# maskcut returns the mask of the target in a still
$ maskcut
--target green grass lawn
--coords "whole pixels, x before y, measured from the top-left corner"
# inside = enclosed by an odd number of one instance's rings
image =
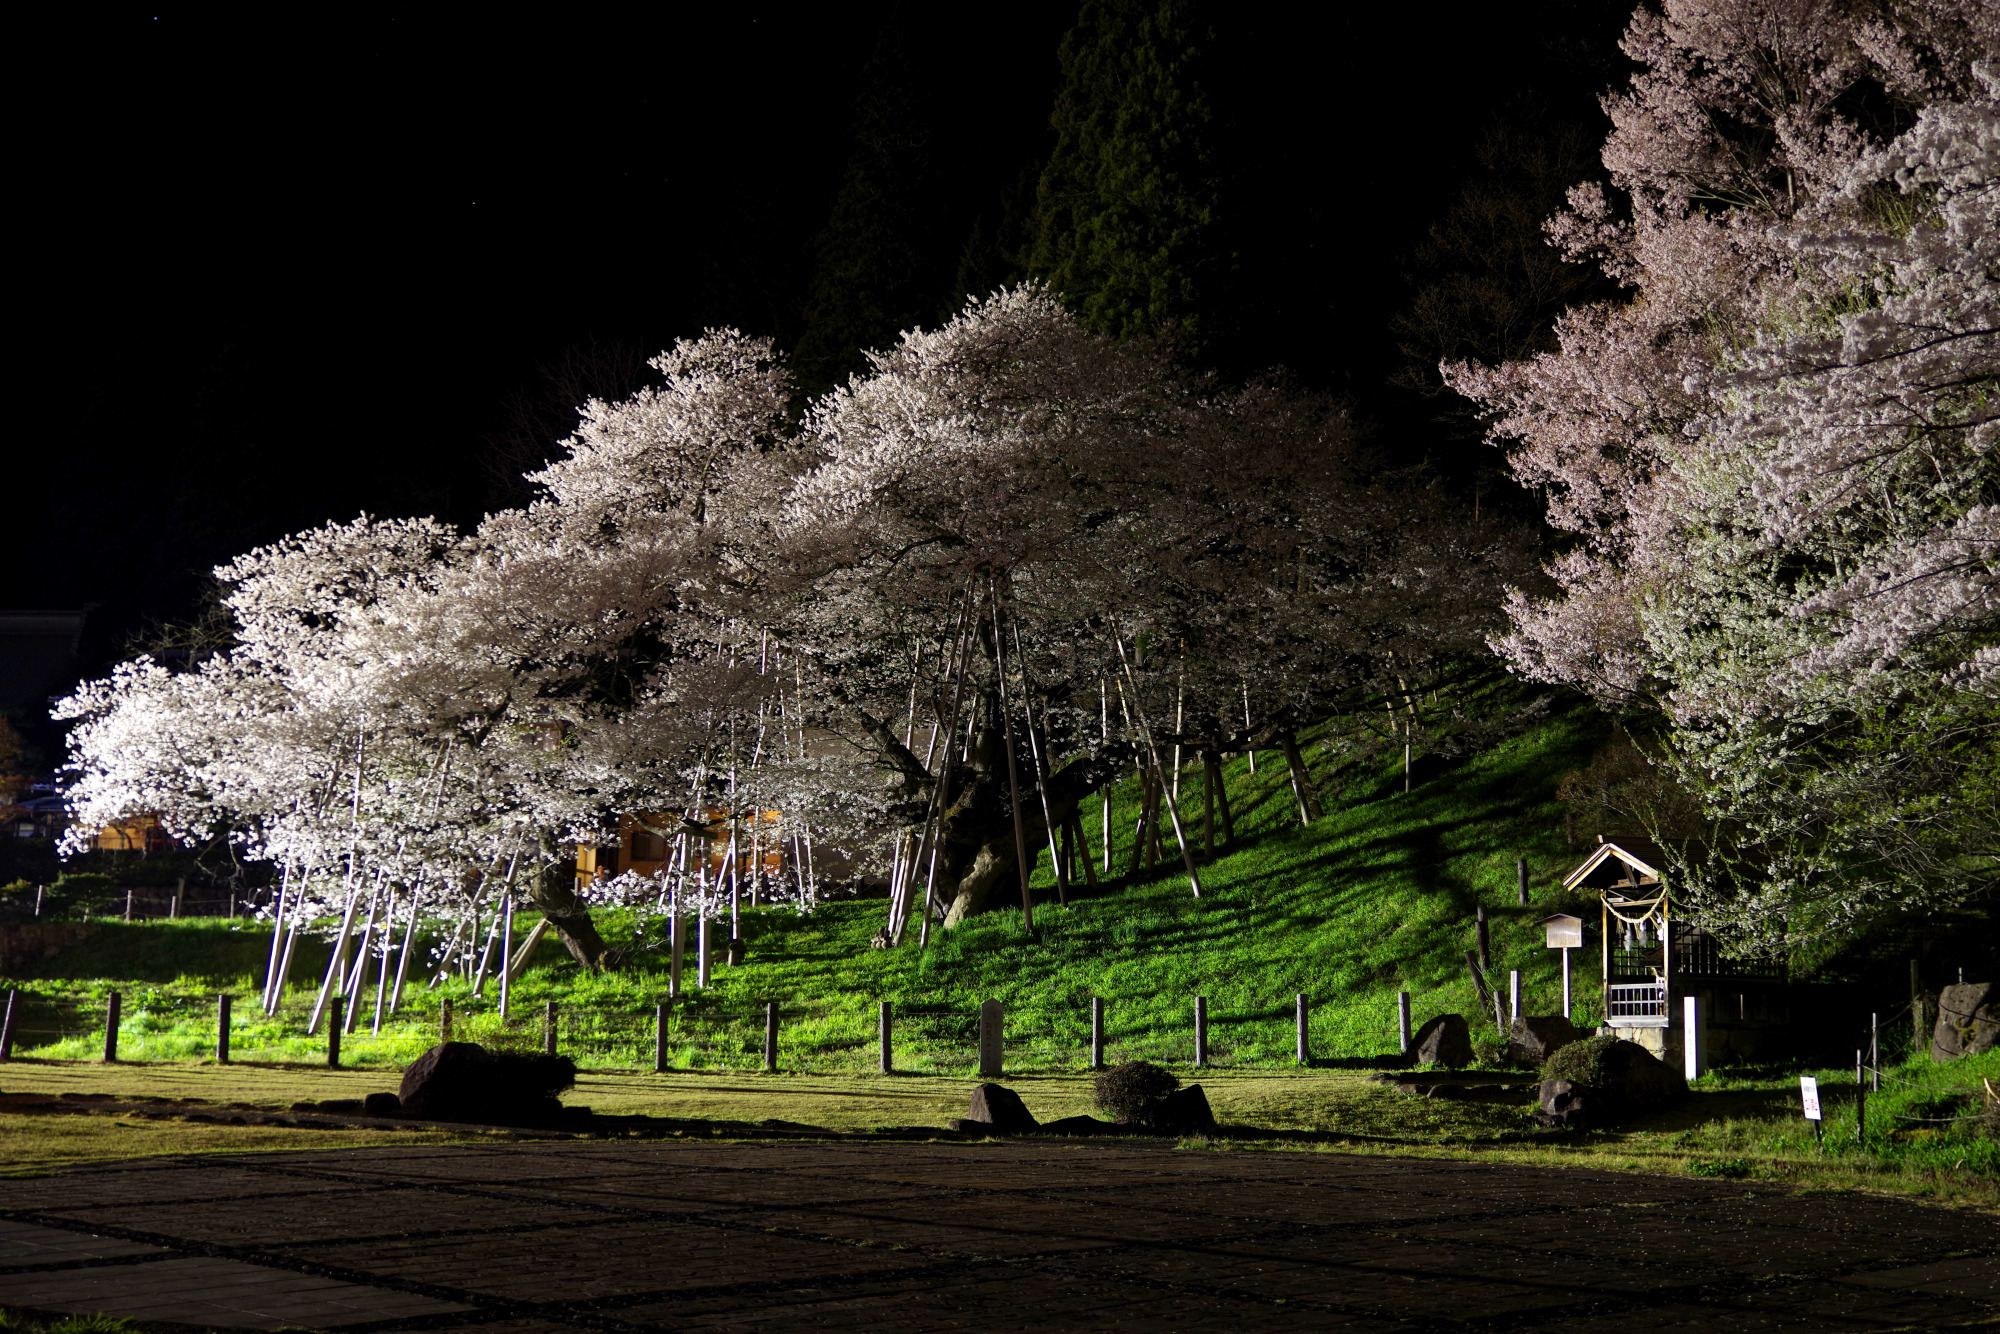
[[[1137,795],[1131,782],[1114,792],[1111,881],[1060,906],[1043,865],[1032,935],[1017,908],[989,913],[918,948],[870,949],[886,908],[882,898],[828,902],[805,916],[775,908],[745,912],[749,959],[681,1000],[668,1032],[673,1075],[652,1076],[653,1008],[667,992],[664,957],[618,973],[584,974],[551,941],[514,989],[508,1019],[459,981],[410,987],[402,1012],[372,1034],[371,994],[342,1054],[353,1073],[323,1071],[325,1037],[305,1037],[300,1020],[327,956],[301,948],[283,1013],[268,1020],[255,1011],[268,934],[249,922],[97,923],[89,936],[7,982],[29,993],[17,1052],[47,1062],[91,1061],[100,1053],[103,994],[116,986],[125,996],[120,1057],[210,1079],[214,992],[238,994],[233,1052],[298,1080],[338,1079],[392,1088],[394,1070],[438,1039],[442,1001],[454,1003],[454,1037],[539,1047],[544,1005],[556,1003],[560,1045],[590,1071],[577,1101],[754,1122],[769,1117],[847,1128],[894,1123],[899,1108],[932,1125],[961,1112],[974,1070],[978,1003],[995,998],[1007,1005],[1007,1069],[1065,1112],[1086,1110],[1090,998],[1107,1001],[1109,1059],[1151,1059],[1190,1074],[1194,998],[1207,999],[1210,1068],[1200,1073],[1224,1116],[1267,1128],[1344,1135],[1386,1150],[1476,1152],[1701,1171],[1880,1186],[1992,1204],[1997,1146],[1960,1120],[1894,1120],[1953,1097],[1926,1084],[2000,1076],[2000,1066],[1912,1067],[1896,1077],[1917,1082],[1883,1096],[1866,1151],[1852,1148],[1851,1105],[1833,1093],[1824,1150],[1798,1119],[1796,1069],[1720,1072],[1656,1125],[1548,1144],[1520,1142],[1528,1126],[1522,1108],[1413,1100],[1362,1079],[1396,1053],[1396,993],[1410,991],[1416,1023],[1448,1010],[1466,1014],[1491,1055],[1492,1025],[1479,1015],[1463,961],[1477,904],[1490,914],[1495,980],[1520,969],[1531,1014],[1559,1005],[1558,961],[1535,924],[1544,914],[1585,907],[1556,890],[1582,853],[1565,849],[1555,785],[1603,739],[1597,714],[1560,710],[1403,793],[1399,754],[1339,760],[1322,746],[1308,745],[1328,814],[1302,829],[1277,755],[1226,766],[1239,841],[1202,868],[1203,895],[1195,899],[1169,836],[1162,866],[1125,880]],[[0,1077],[9,1090],[31,1069],[127,1084],[151,1067],[18,1064]],[[875,1076],[878,1004],[895,1002],[897,1077]],[[762,1005],[781,1004],[780,1076],[761,1073]],[[1311,1001],[1313,1069],[1292,1065],[1295,994]],[[1595,1024],[1595,987],[1579,985],[1577,1022]],[[1516,904],[1516,858],[1529,864],[1532,905]],[[611,938],[634,929],[622,913],[603,914]],[[1852,1073],[1826,1071],[1826,1087],[1851,1090]],[[1198,776],[1182,805],[1198,820]]]

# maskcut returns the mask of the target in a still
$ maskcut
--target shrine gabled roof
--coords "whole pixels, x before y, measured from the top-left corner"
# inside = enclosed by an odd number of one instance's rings
[[[1564,890],[1572,890],[1608,860],[1616,859],[1634,873],[1633,879],[1643,875],[1657,880],[1662,878],[1662,872],[1643,856],[1615,843],[1606,841],[1599,846],[1590,858],[1564,879],[1563,886]],[[1648,846],[1645,852],[1656,860],[1664,860]]]

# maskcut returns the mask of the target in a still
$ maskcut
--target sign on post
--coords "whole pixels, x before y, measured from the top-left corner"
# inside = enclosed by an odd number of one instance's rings
[[[1563,1016],[1568,1019],[1571,1015],[1570,951],[1584,945],[1584,924],[1581,918],[1567,914],[1556,914],[1541,920],[1545,930],[1545,941],[1548,948],[1562,950]]]
[[[1800,1076],[1800,1087],[1805,1119],[1817,1122],[1823,1120],[1816,1078],[1811,1076]]]

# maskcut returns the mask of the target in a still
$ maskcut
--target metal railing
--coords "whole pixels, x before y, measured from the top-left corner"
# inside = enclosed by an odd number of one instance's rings
[[[1655,980],[1640,983],[1610,984],[1606,989],[1606,1017],[1613,1022],[1620,1018],[1666,1018],[1668,1006],[1667,991],[1663,981]]]

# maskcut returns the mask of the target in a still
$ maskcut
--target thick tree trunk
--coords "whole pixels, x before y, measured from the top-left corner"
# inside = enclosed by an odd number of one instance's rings
[[[1005,837],[988,841],[978,849],[969,868],[959,879],[956,895],[948,910],[943,924],[946,929],[954,928],[968,917],[983,911],[988,907],[994,888],[1015,872],[1016,862],[1010,833]]]
[[[565,861],[557,858],[545,863],[535,881],[533,900],[574,960],[587,970],[596,971],[602,967],[606,947],[591,918],[587,906],[574,890],[574,870]]]

